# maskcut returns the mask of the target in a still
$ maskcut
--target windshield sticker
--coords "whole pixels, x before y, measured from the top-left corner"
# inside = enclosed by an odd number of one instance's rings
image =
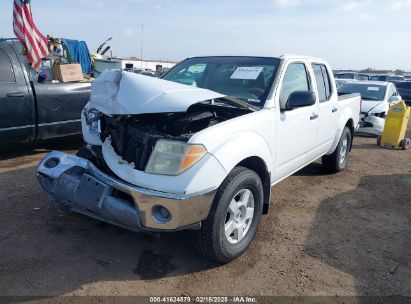
[[[256,80],[258,76],[259,76],[263,69],[263,67],[237,67],[237,68],[231,76],[230,78],[233,79],[252,80]]]
[[[378,87],[368,87],[368,91],[378,91],[381,89]]]

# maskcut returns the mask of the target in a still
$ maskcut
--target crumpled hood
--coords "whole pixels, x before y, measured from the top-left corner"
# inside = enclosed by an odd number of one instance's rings
[[[388,103],[383,101],[379,101],[363,100],[362,105],[362,112],[370,113],[378,113],[387,112],[389,108],[389,104]]]
[[[184,112],[193,104],[203,101],[224,97],[226,96],[213,91],[194,87],[169,81],[128,72],[123,72],[119,70],[105,70],[92,84],[90,103],[96,109],[107,115],[118,115],[175,112]]]

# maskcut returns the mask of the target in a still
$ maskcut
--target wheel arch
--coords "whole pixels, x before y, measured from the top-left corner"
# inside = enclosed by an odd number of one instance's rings
[[[350,151],[352,150],[352,146],[354,138],[355,129],[354,126],[354,122],[352,118],[350,118],[345,125],[345,127],[348,127],[350,131],[351,135]]]
[[[241,166],[249,169],[257,173],[261,180],[263,187],[263,195],[264,199],[263,204],[263,209],[262,213],[267,214],[269,209],[271,193],[271,175],[268,169],[266,164],[263,159],[257,156],[253,156],[245,159],[238,163],[235,167]]]
[[[227,176],[235,167],[242,166],[254,171],[258,174],[263,184],[264,196],[263,214],[267,214],[270,198],[271,172],[272,164],[274,161],[274,157],[266,140],[261,134],[251,131],[245,131],[241,132],[237,132],[229,137],[224,138],[224,142],[222,142],[214,149],[210,149],[210,153],[217,159],[227,172]],[[234,150],[236,153],[232,154]],[[220,184],[224,181],[222,180]]]
[[[350,131],[351,135],[350,151],[351,151],[355,130],[353,117],[348,115],[343,115],[338,123],[338,125],[336,135],[336,136],[333,143],[331,147],[326,155],[329,155],[333,153],[337,147],[340,139],[345,127],[348,127]],[[347,120],[347,116],[349,117]]]

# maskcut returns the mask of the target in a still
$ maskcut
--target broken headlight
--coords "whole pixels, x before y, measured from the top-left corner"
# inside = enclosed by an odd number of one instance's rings
[[[103,114],[97,110],[92,108],[85,111],[84,112],[86,122],[88,131],[93,134],[98,135],[101,131],[100,122],[100,118],[101,118]]]
[[[166,140],[161,139],[156,142],[154,149],[151,154],[148,164],[147,164],[145,172],[154,174],[169,175],[178,175],[190,168],[204,157],[207,152],[203,145],[193,145],[178,141]]]

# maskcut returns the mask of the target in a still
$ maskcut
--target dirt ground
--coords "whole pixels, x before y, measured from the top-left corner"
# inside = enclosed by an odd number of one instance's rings
[[[50,145],[43,149],[23,149],[2,155],[0,161],[0,295],[54,296],[61,295],[301,295],[411,295],[411,151],[392,150],[378,147],[374,138],[356,137],[347,171],[334,175],[326,175],[321,171],[319,163],[314,163],[273,188],[271,210],[263,219],[256,239],[249,250],[239,259],[227,265],[221,266],[208,261],[196,254],[190,246],[186,232],[156,235],[148,235],[131,232],[78,215],[66,213],[55,208],[48,202],[35,177],[36,165],[50,148],[74,152],[80,143],[72,141]],[[407,135],[411,136],[411,121]]]

